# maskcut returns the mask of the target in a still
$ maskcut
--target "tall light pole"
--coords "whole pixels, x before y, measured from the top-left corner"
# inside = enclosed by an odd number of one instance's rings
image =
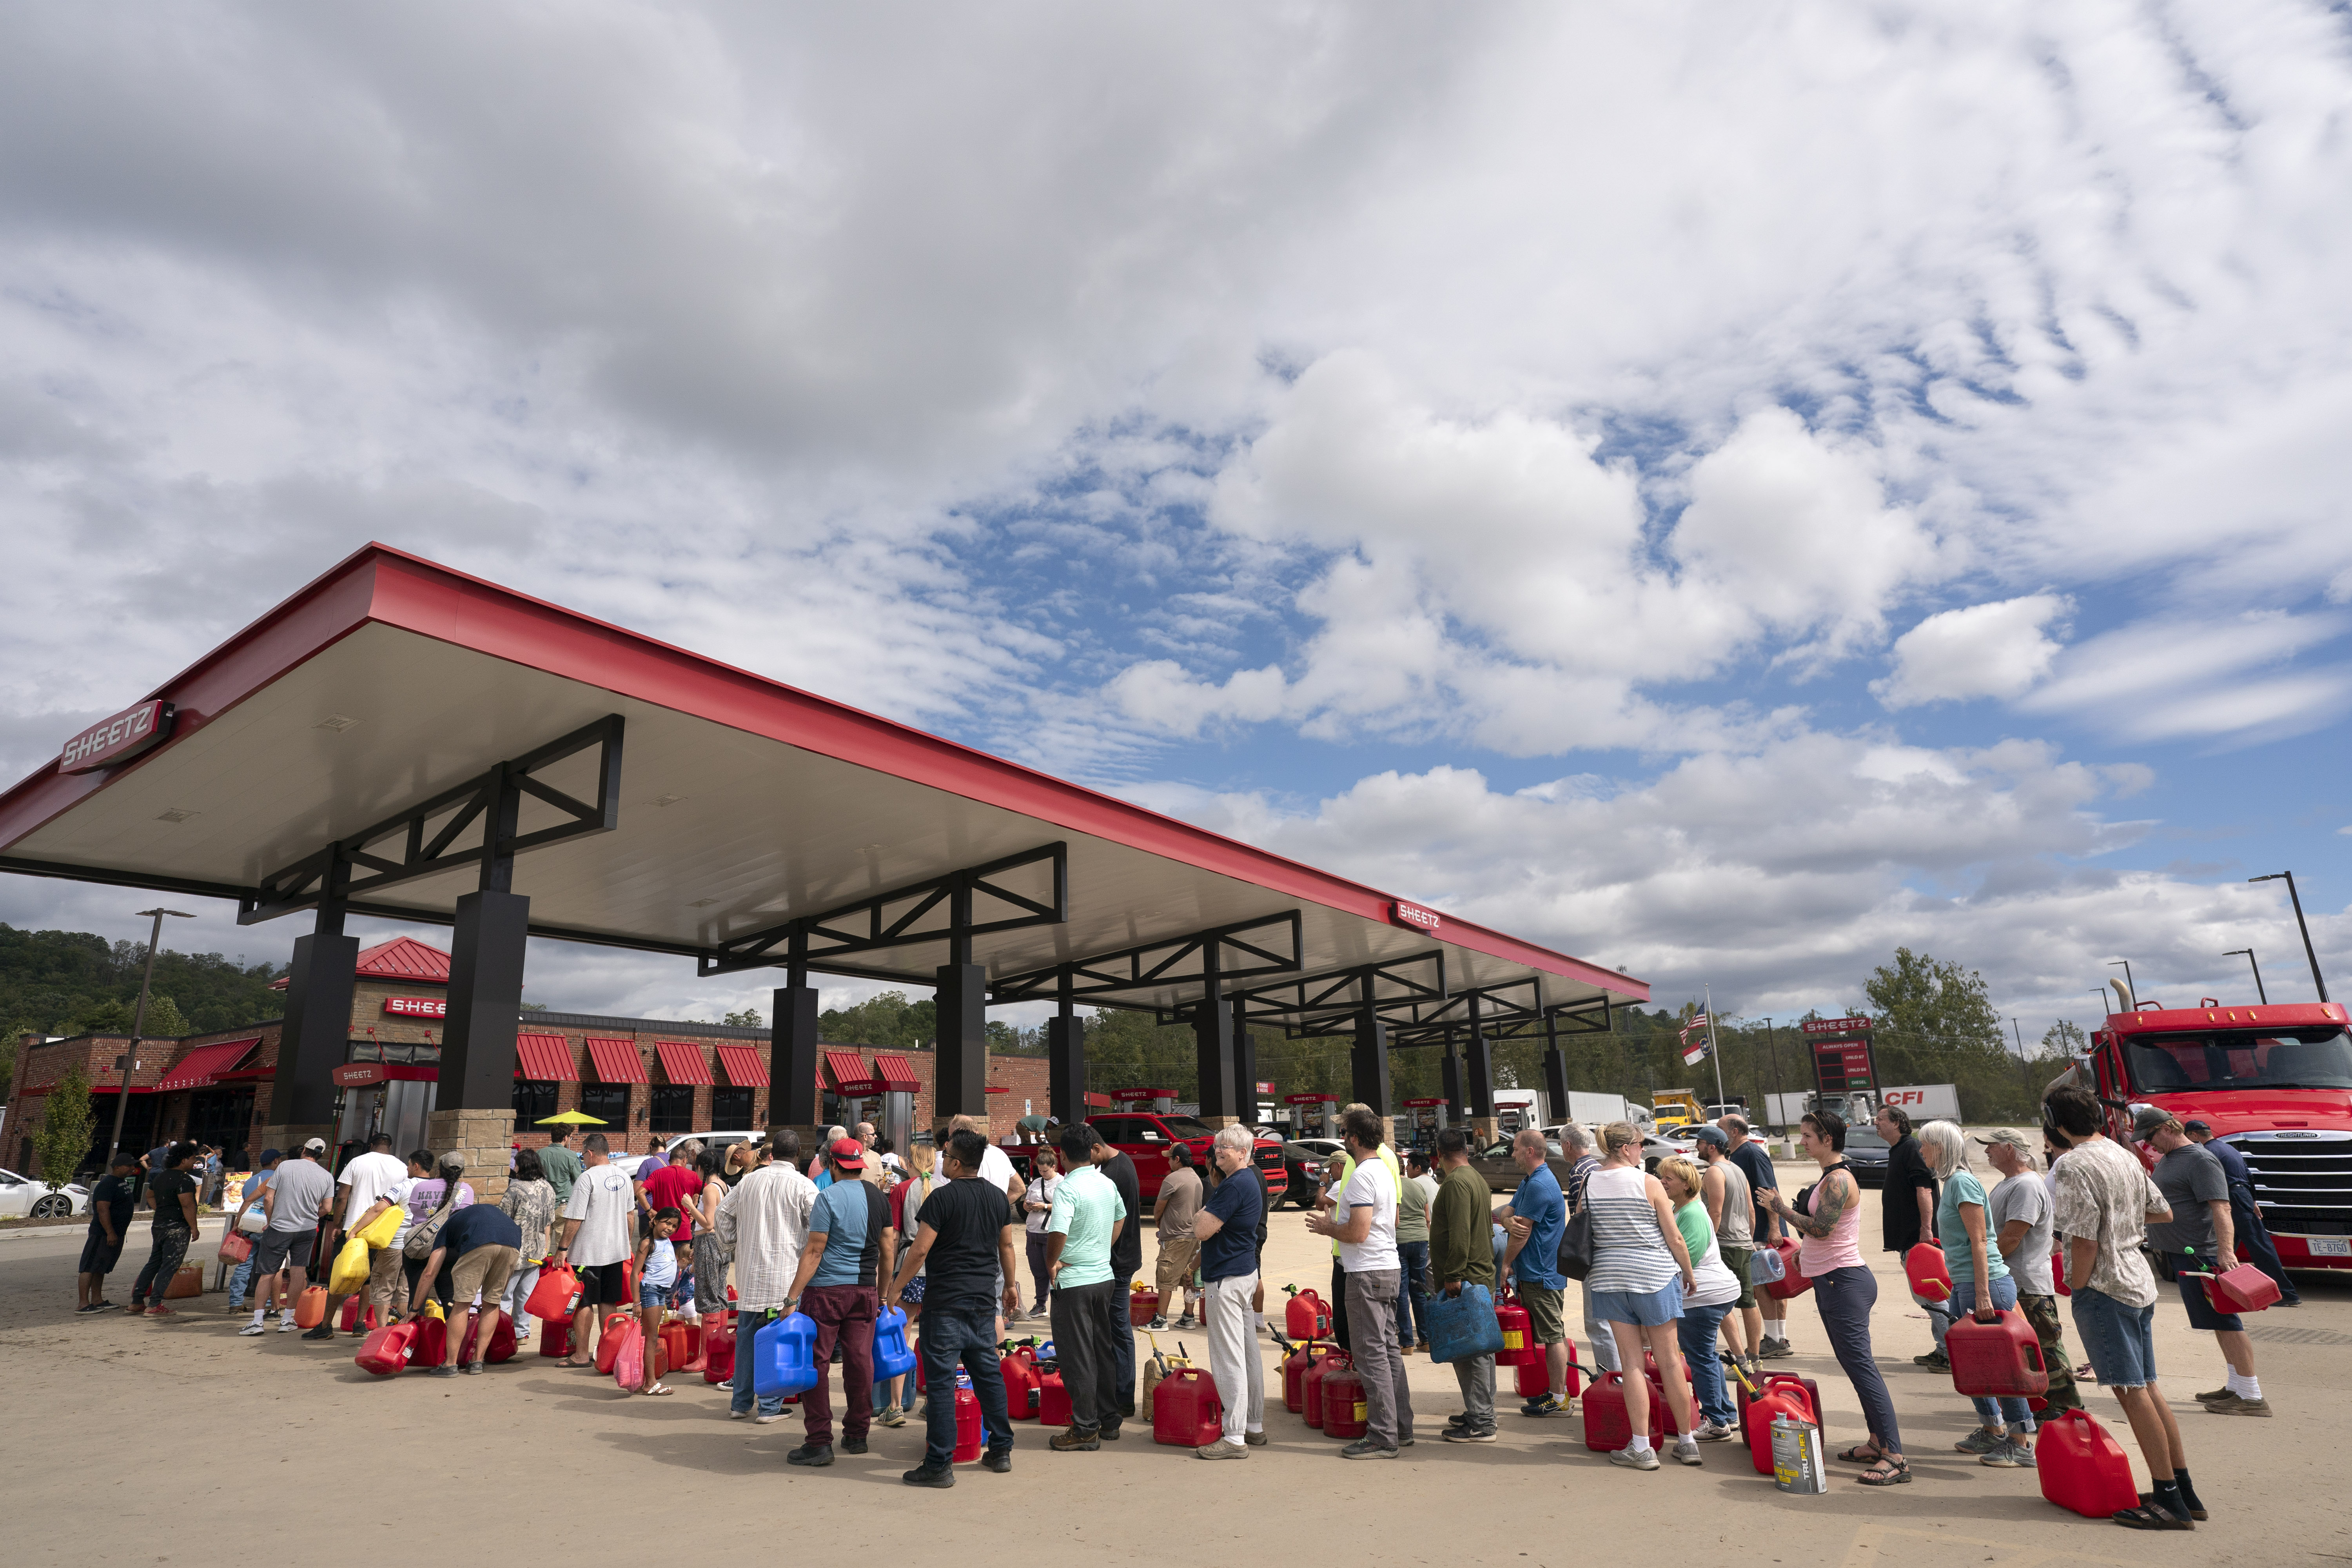
[[[2278,879],[2286,881],[2314,981],[2320,1000],[2324,1005],[2330,1000],[2320,970],[2291,871],[2284,871],[2247,879],[2250,883]]]
[[[2134,1006],[2137,1006],[2136,983],[2133,979],[2127,960],[2109,961],[2108,967],[2121,966],[2126,968],[2126,988]]]
[[[2251,947],[2244,950],[2225,950],[2223,956],[2243,955],[2248,957],[2257,988],[2258,997],[2263,1005],[2267,1005],[2266,992],[2263,987],[2253,951]]]
[[[138,913],[152,918],[151,939],[135,1012],[130,1045],[122,1056],[116,1112],[110,1135],[103,1157],[109,1166],[121,1141],[127,1106],[131,1075],[135,1061],[148,1002],[153,967],[160,938],[161,920],[166,916],[195,918],[190,913],[160,908]]]

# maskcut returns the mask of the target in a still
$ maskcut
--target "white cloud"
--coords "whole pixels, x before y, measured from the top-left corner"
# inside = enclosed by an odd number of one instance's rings
[[[2023,694],[2046,675],[2062,645],[2044,633],[2051,623],[2072,612],[2072,602],[2060,595],[2042,594],[1948,611],[1928,616],[1895,641],[1892,674],[1870,688],[1891,710],[1942,700],[1963,700],[1982,697],[2015,698]]]
[[[2174,738],[2272,738],[2314,728],[2338,716],[2352,699],[2352,670],[2340,667],[2293,674],[2256,675],[2256,670],[2275,669],[2294,655],[2341,637],[2352,625],[2343,615],[2257,612],[2225,621],[2201,620],[2187,615],[2161,616],[2077,643],[2056,659],[2053,678],[2018,704],[2028,712],[2075,714],[2096,727],[2138,741]]]

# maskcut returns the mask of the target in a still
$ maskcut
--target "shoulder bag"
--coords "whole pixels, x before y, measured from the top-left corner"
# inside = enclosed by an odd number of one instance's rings
[[[1580,1281],[1587,1278],[1596,1261],[1590,1201],[1569,1215],[1557,1247],[1555,1262],[1556,1270],[1570,1279]]]
[[[403,1257],[419,1261],[428,1258],[446,1221],[457,1211],[453,1198],[449,1205],[437,1209],[432,1215],[413,1225],[403,1245]]]

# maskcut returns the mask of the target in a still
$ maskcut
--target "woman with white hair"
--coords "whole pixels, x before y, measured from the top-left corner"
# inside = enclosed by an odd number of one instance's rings
[[[1947,1120],[1929,1122],[1917,1131],[1920,1147],[1941,1187],[1937,1229],[1953,1286],[1949,1310],[1955,1318],[1972,1310],[1979,1323],[1996,1322],[1998,1312],[2016,1307],[2018,1285],[1997,1250],[1989,1246],[1985,1188],[1967,1167],[1965,1139],[1960,1128]],[[1981,1426],[1956,1445],[1958,1451],[1979,1456],[1982,1464],[1998,1468],[2032,1468],[2035,1460],[2028,1439],[2032,1419],[2024,1398],[1975,1397]]]

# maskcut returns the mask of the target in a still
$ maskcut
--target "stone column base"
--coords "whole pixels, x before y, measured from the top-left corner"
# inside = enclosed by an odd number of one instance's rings
[[[275,1148],[289,1158],[297,1154],[305,1142],[315,1136],[327,1142],[329,1163],[334,1155],[337,1127],[333,1122],[321,1124],[265,1125],[251,1128],[249,1154],[257,1159],[263,1149]]]
[[[475,1109],[436,1110],[428,1116],[426,1142],[437,1153],[455,1153],[466,1166],[463,1181],[473,1187],[476,1202],[495,1204],[502,1197],[509,1180],[515,1117],[510,1108],[495,1110]]]

